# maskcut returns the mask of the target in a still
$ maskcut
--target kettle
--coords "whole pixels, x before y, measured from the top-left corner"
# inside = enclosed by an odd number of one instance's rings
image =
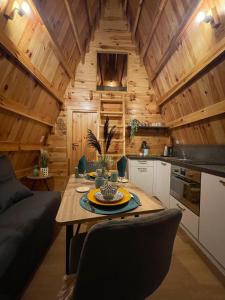
[[[164,150],[164,154],[162,155],[167,156],[169,155],[169,150],[167,145],[165,145]]]

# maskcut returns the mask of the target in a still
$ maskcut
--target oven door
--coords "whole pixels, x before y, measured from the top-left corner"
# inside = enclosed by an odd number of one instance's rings
[[[192,181],[178,175],[172,174],[171,179],[171,183],[170,194],[176,199],[182,203],[187,207],[192,210],[195,214],[199,215],[200,199],[200,184],[197,182]]]

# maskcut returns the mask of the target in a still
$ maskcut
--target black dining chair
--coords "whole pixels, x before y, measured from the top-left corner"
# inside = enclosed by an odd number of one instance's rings
[[[178,227],[182,214],[180,210],[176,209],[169,209],[161,212],[152,214],[146,217],[133,218],[121,220],[110,221],[99,223],[93,226],[87,234],[82,233],[71,240],[70,257],[71,273],[77,273],[74,288],[71,299],[76,300],[88,300],[92,299],[105,300],[143,300],[150,295],[159,287],[169,270],[171,260],[174,241]]]

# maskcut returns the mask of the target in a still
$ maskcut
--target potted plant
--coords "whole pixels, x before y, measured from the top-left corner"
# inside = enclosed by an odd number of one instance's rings
[[[49,158],[49,155],[47,150],[41,149],[40,152],[40,172],[42,176],[48,176],[48,167],[47,163]]]
[[[140,125],[140,122],[136,119],[132,119],[130,122],[130,128],[131,126],[130,135],[131,140],[137,132]]]
[[[103,146],[102,148],[100,144],[92,130],[88,129],[88,145],[93,148],[95,148],[99,155],[98,156],[98,165],[102,170],[102,176],[105,176],[109,168],[112,163],[112,159],[110,155],[108,153],[112,140],[115,135],[116,131],[116,126],[114,125],[109,131],[109,118],[107,115],[104,125],[104,137]]]

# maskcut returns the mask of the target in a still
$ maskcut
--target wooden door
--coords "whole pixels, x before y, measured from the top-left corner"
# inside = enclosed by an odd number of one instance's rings
[[[73,172],[74,167],[77,166],[79,159],[84,155],[86,156],[88,161],[95,160],[96,158],[96,153],[94,149],[89,147],[87,144],[87,135],[88,129],[91,129],[96,135],[97,131],[97,113],[95,112],[73,112],[72,117],[72,141],[71,145],[72,149],[71,166],[71,172]]]

